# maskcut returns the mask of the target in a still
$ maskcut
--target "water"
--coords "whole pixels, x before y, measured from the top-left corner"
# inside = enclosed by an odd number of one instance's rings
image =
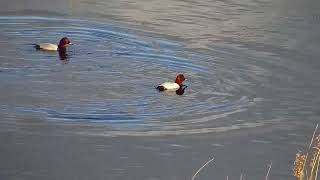
[[[23,3],[13,0],[0,10],[0,73],[1,79],[0,94],[0,137],[3,144],[0,148],[0,157],[8,163],[0,166],[0,179],[190,179],[195,171],[211,156],[217,157],[216,163],[204,172],[199,179],[225,179],[227,175],[236,180],[243,172],[246,179],[260,179],[264,177],[269,161],[273,161],[274,170],[270,176],[274,179],[293,179],[291,171],[294,154],[303,148],[312,133],[312,129],[319,120],[318,95],[320,89],[319,36],[320,25],[319,2],[310,0],[303,3],[299,1],[236,1],[137,1],[59,1],[54,3],[47,1]],[[63,36],[68,36],[75,45],[69,48],[66,58],[54,53],[38,51],[33,48],[33,43],[42,42],[56,43]],[[183,73],[187,78],[188,87],[182,96],[175,93],[160,93],[153,88],[164,81],[173,80],[178,73]]]

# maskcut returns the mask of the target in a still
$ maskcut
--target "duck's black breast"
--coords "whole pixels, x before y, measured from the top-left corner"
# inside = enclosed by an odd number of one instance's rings
[[[185,85],[181,85],[180,87],[176,92],[177,95],[183,95],[185,91],[185,89],[188,87]]]

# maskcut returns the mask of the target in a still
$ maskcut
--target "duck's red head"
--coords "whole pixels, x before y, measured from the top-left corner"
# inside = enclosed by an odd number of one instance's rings
[[[58,48],[63,48],[67,46],[68,45],[72,45],[71,41],[66,37],[65,37],[61,39],[59,43]]]
[[[183,74],[179,74],[176,78],[175,83],[179,84],[181,86],[185,79],[184,75]]]

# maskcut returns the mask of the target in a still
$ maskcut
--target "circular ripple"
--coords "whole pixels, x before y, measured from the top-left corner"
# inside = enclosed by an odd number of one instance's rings
[[[261,68],[249,63],[242,64],[240,58],[237,64],[230,60],[231,55],[212,51],[210,55],[189,51],[180,43],[174,40],[169,40],[153,37],[147,33],[115,24],[81,20],[37,17],[0,17],[0,33],[6,37],[1,46],[5,43],[9,47],[16,47],[1,57],[2,61],[0,68],[1,74],[7,77],[10,81],[4,83],[9,89],[9,96],[17,98],[14,100],[9,98],[6,106],[15,108],[16,113],[21,113],[27,116],[36,116],[40,115],[46,119],[62,122],[69,122],[73,121],[98,124],[109,127],[108,131],[92,132],[91,133],[107,135],[155,135],[218,132],[246,127],[260,126],[261,123],[245,121],[235,121],[234,114],[246,112],[247,108],[255,104],[256,96],[252,89],[259,81],[257,75],[267,73]],[[75,46],[68,48],[68,59],[61,61],[57,53],[40,52],[33,49],[32,44],[38,42],[56,42],[63,36],[69,37]],[[183,95],[179,96],[174,93],[159,93],[153,88],[162,81],[173,80],[178,73],[184,73],[187,78],[188,87]],[[15,87],[24,87],[23,91]]]

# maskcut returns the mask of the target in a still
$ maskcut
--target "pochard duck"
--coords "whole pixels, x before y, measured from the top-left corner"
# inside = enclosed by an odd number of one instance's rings
[[[158,89],[160,91],[166,91],[164,90],[172,91],[176,91],[180,89],[184,90],[185,88],[185,86],[183,84],[184,81],[186,80],[183,74],[178,74],[180,75],[177,75],[175,82],[165,82],[157,86],[156,89]]]
[[[55,51],[64,52],[66,51],[66,47],[69,45],[73,45],[70,40],[66,37],[65,37],[61,39],[58,45],[49,43],[40,43],[35,45],[35,49],[36,48],[40,50]]]

